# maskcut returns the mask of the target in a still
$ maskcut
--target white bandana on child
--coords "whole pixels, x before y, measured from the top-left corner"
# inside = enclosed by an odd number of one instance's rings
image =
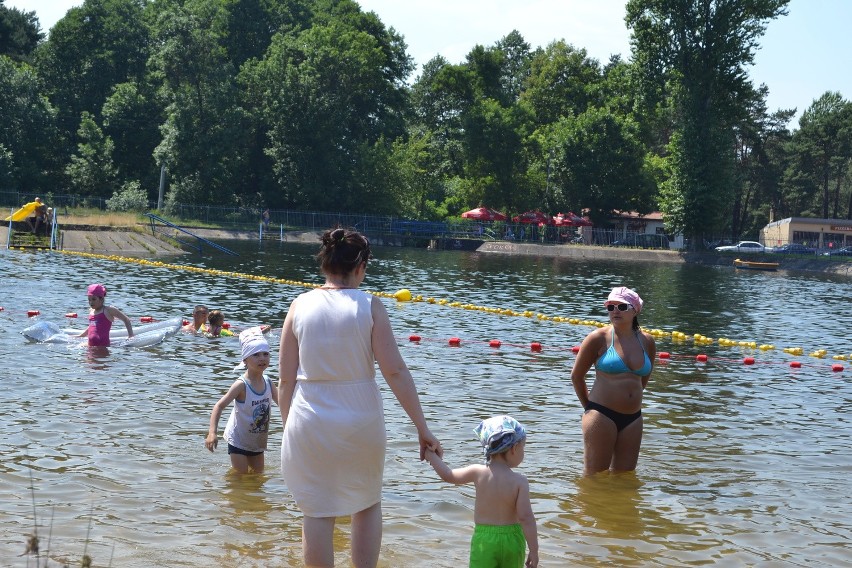
[[[241,359],[243,361],[252,355],[261,352],[269,352],[270,348],[268,343],[264,336],[260,327],[252,327],[241,332],[239,336],[241,347]]]

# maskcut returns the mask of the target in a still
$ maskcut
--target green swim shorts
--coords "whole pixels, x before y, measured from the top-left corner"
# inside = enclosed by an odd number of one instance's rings
[[[470,568],[523,568],[525,562],[526,542],[520,524],[504,525],[485,525],[477,524],[472,538],[469,563]]]

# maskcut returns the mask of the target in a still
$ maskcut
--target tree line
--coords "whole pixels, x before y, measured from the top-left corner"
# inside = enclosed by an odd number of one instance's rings
[[[515,30],[489,46],[477,45],[458,63],[435,55],[417,74],[402,35],[351,0],[89,0],[70,10],[46,35],[34,14],[0,4],[0,187],[27,192],[59,192],[106,198],[120,208],[144,207],[157,196],[161,166],[169,173],[166,204],[189,203],[384,214],[423,220],[441,220],[482,204],[514,214],[538,207],[546,212],[585,211],[601,227],[614,211],[664,212],[669,233],[681,232],[697,244],[706,235],[753,235],[772,218],[796,216],[852,218],[852,104],[835,91],[819,95],[791,130],[795,109],[767,109],[768,86],[752,84],[747,73],[767,24],[787,13],[788,0],[629,0],[624,21],[631,33],[631,61],[614,56],[602,64],[564,38],[535,49]]]

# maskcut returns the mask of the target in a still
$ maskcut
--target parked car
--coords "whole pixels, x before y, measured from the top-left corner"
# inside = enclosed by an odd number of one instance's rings
[[[790,243],[769,249],[766,251],[779,254],[791,254],[814,255],[817,251],[802,244],[794,243]]]
[[[652,234],[636,234],[634,235],[629,235],[623,239],[612,242],[610,246],[619,246],[640,248],[649,249],[670,249],[669,239],[666,235]]]
[[[741,241],[736,244],[728,246],[721,246],[714,248],[718,252],[751,252],[758,253],[767,252],[766,247],[758,242],[752,241]]]
[[[708,250],[714,250],[718,247],[723,246],[729,246],[734,244],[734,241],[727,239],[716,239],[718,240],[709,241],[705,240],[705,248]]]
[[[835,250],[830,250],[822,254],[825,256],[852,256],[852,247],[846,247]]]

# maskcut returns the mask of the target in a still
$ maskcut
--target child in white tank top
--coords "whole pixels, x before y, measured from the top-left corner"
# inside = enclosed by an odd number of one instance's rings
[[[224,409],[234,400],[234,407],[228,421],[223,436],[227,443],[232,466],[238,473],[247,473],[251,470],[257,473],[262,473],[264,468],[264,453],[266,449],[271,411],[271,403],[279,404],[277,389],[263,373],[270,365],[270,355],[269,346],[259,327],[254,327],[240,333],[241,353],[246,372],[234,382],[228,391],[213,407],[205,445],[212,453],[218,444],[218,421]]]

